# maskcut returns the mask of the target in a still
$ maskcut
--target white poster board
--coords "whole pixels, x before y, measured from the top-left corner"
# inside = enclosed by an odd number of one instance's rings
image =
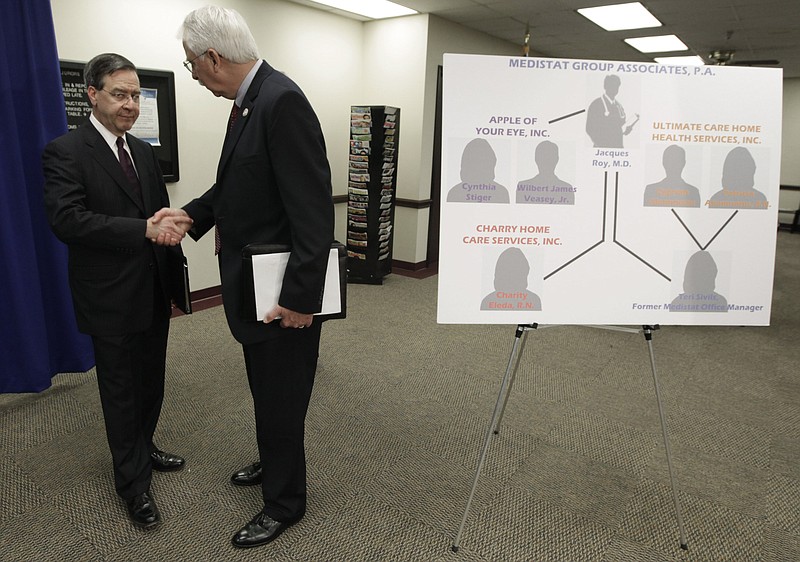
[[[444,62],[441,218],[438,317],[439,323],[524,324],[588,324],[769,325],[777,224],[781,144],[782,70],[765,68],[667,66],[658,64],[445,54]]]

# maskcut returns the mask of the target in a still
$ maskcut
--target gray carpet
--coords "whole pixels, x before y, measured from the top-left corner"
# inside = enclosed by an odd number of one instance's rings
[[[307,423],[310,504],[306,517],[272,544],[245,552],[230,547],[230,536],[260,508],[258,490],[233,488],[228,482],[229,473],[255,459],[252,411],[240,349],[228,334],[220,307],[173,320],[170,339],[167,392],[157,439],[162,448],[187,456],[189,466],[180,473],[154,475],[153,491],[165,520],[157,530],[141,532],[128,523],[122,502],[115,497],[94,373],[57,375],[52,388],[38,395],[0,395],[0,561],[467,561],[800,561],[800,303],[800,235],[780,232],[771,327],[667,327],[655,333],[653,345],[665,404],[689,550],[681,551],[647,350],[643,336],[592,328],[560,326],[530,332],[500,432],[493,440],[457,554],[451,551],[514,337],[514,326],[440,326],[435,323],[436,277],[420,280],[390,275],[382,286],[350,285],[348,319],[328,323],[324,329],[319,371]]]

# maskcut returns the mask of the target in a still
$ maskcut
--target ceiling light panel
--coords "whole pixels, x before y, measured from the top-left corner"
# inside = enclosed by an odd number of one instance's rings
[[[313,2],[373,19],[379,19],[410,15],[418,13],[417,11],[394,3],[387,0],[313,0]]]
[[[706,64],[703,58],[697,55],[693,55],[689,56],[654,57],[655,62],[668,65],[687,66],[702,66]]]
[[[658,27],[662,25],[640,2],[578,9],[577,12],[599,26],[608,31],[636,29]]]
[[[688,48],[676,35],[664,35],[660,36],[656,36],[632,38],[625,39],[626,43],[643,53],[682,51],[688,50]]]

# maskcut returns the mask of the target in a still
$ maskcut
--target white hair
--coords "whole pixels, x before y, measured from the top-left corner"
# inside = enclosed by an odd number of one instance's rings
[[[259,59],[258,49],[254,38],[245,20],[237,11],[216,6],[204,6],[193,11],[187,15],[179,33],[184,44],[194,55],[201,55],[211,48],[215,49],[221,56],[234,63],[241,64]]]

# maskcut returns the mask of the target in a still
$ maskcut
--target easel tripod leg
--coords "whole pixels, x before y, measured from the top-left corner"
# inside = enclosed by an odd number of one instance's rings
[[[521,326],[525,334],[521,338],[520,345],[516,356],[516,360],[512,371],[511,376],[501,409],[495,426],[493,428],[494,434],[498,434],[499,430],[507,404],[509,398],[512,390],[522,355],[523,355],[525,346],[527,339],[527,331],[530,329],[536,329],[538,325],[536,323],[529,325],[519,325],[518,330]]]
[[[662,432],[673,499],[679,531],[681,549],[688,550],[688,546],[686,541],[681,508],[676,482],[674,475],[671,457],[671,450],[668,435],[666,416],[663,408],[658,377],[655,362],[652,341],[652,333],[654,329],[658,329],[658,326],[643,326],[643,330],[648,347],[653,378]]]
[[[527,333],[524,325],[518,325],[515,334],[515,338],[505,374],[502,381],[501,386],[488,430],[484,442],[462,519],[454,542],[450,549],[454,552],[458,552],[460,541],[471,506],[477,486],[481,471],[484,465],[493,432],[495,428],[502,408],[504,403],[504,397],[507,393],[508,385],[517,364],[516,358],[522,342],[524,343],[524,337]]]

